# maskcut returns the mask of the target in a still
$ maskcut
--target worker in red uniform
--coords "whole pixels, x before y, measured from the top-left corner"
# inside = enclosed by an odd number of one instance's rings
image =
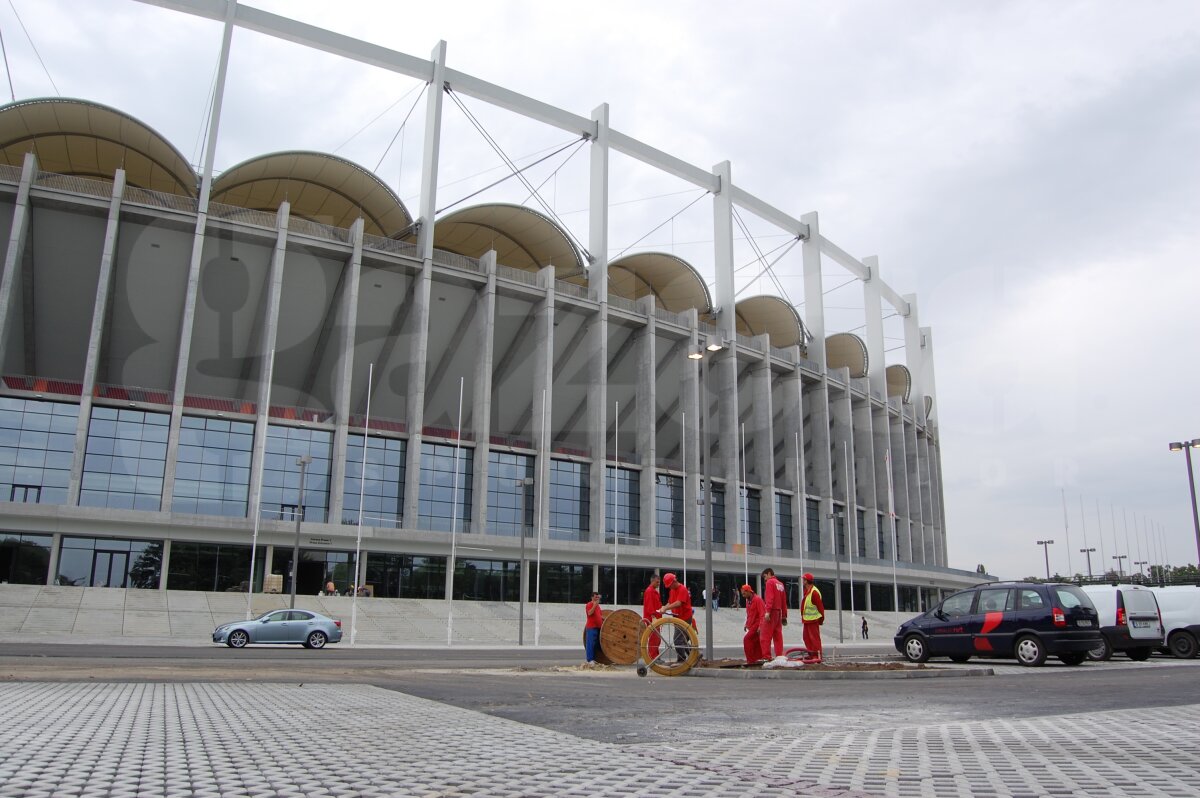
[[[760,641],[760,629],[765,612],[765,605],[761,597],[755,594],[752,587],[745,583],[740,590],[741,595],[746,607],[746,622],[744,626],[745,634],[743,640],[746,663],[754,663],[762,660]]]
[[[686,586],[681,582],[677,580],[673,573],[668,573],[663,576],[663,583],[668,589],[668,603],[661,608],[662,614],[672,613],[676,617],[696,627],[690,593]]]
[[[648,585],[644,592],[643,601],[643,611],[642,615],[643,623],[647,626],[660,616],[663,605],[660,590],[660,580],[658,574],[652,574]],[[649,658],[652,662],[658,657],[661,637],[656,633],[651,636],[647,646]]]
[[[599,592],[593,592],[591,599],[585,607],[585,648],[586,664],[593,667],[596,662],[595,657],[599,642],[600,631],[603,623],[603,613],[600,603],[600,596]]]
[[[801,602],[801,615],[803,626],[803,635],[804,647],[808,651],[808,655],[804,661],[805,664],[816,664],[822,662],[822,644],[820,630],[825,618],[825,609],[820,591],[815,587],[812,573],[803,574],[804,586],[803,598]]]
[[[782,656],[784,652],[782,626],[786,622],[787,610],[786,592],[784,586],[776,577],[772,568],[766,568],[762,573],[763,585],[763,599],[765,606],[765,614],[759,628],[760,634],[761,657],[768,659],[772,659],[772,644],[774,644],[775,656]]]

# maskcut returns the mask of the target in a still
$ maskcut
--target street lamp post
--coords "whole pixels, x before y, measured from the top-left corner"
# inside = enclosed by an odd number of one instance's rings
[[[1046,573],[1046,580],[1049,581],[1050,577],[1050,573],[1048,559],[1048,545],[1054,544],[1054,539],[1047,539],[1045,540],[1038,540],[1036,545],[1041,545],[1044,549]]]
[[[524,637],[523,633],[526,596],[527,592],[526,546],[526,498],[527,490],[534,485],[534,480],[531,476],[515,481],[520,490],[520,512],[518,527],[521,540],[520,544],[519,607],[519,621],[518,628],[519,634],[518,645],[523,646]]]
[[[1119,555],[1113,555],[1112,559],[1117,560],[1117,571],[1118,577],[1124,576],[1123,568],[1123,564],[1121,561],[1127,559],[1128,555],[1124,554]]]
[[[1200,562],[1200,513],[1197,508],[1197,497],[1193,473],[1191,454],[1191,448],[1200,448],[1200,438],[1187,441],[1170,443],[1168,448],[1172,451],[1184,451],[1186,460],[1190,495],[1192,507],[1194,527],[1197,545],[1198,562]]]
[[[313,459],[311,455],[306,454],[298,458],[296,462],[300,469],[299,497],[296,512],[296,519],[294,543],[292,557],[292,565],[290,603],[290,608],[295,608],[298,577],[298,566],[301,526],[304,513],[304,501],[307,465],[311,464]]]
[[[1090,559],[1090,555],[1096,551],[1095,547],[1091,547],[1089,548],[1083,548],[1079,550],[1081,553],[1085,553],[1087,560],[1088,575],[1089,579],[1093,576]]]
[[[838,538],[838,526],[837,519],[846,517],[843,512],[836,511],[827,514],[831,522],[833,545],[835,560],[835,573],[836,593],[838,604],[838,619],[839,643],[844,642],[842,611],[843,602],[840,563],[840,550]],[[851,584],[851,592],[853,587]]]
[[[1149,561],[1143,560],[1139,560],[1132,563],[1139,568],[1139,576],[1145,579],[1145,572],[1143,566],[1147,565]]]
[[[690,347],[687,355],[689,359],[700,361],[699,386],[700,411],[699,416],[699,433],[700,441],[699,454],[703,462],[705,505],[705,543],[704,547],[705,559],[705,589],[711,590],[714,581],[712,555],[713,537],[712,485],[710,472],[710,460],[706,438],[707,398],[707,354],[720,352],[725,346],[715,339],[711,337],[704,347],[697,344]],[[705,600],[705,659],[710,661],[714,660],[712,627],[713,623],[712,600]]]

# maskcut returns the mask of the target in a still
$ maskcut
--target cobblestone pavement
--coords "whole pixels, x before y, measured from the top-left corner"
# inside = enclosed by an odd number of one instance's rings
[[[572,796],[867,796],[1200,795],[1200,706],[1121,712],[1087,713],[1036,719],[898,726],[884,729],[708,739],[687,745],[630,746],[601,743],[363,685],[0,683],[0,796]]]

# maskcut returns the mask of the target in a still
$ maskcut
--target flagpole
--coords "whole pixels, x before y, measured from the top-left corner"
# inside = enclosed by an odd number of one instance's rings
[[[447,637],[447,646],[452,646],[453,624],[453,594],[456,563],[456,539],[459,510],[458,488],[459,466],[459,461],[461,449],[461,433],[464,378],[460,378],[460,390],[458,406],[458,424],[456,432],[456,439],[455,460],[452,499],[452,543],[448,574],[449,593],[448,598]]]
[[[352,612],[350,645],[355,646],[357,627],[357,598],[362,586],[362,576],[360,565],[363,513],[366,476],[367,452],[369,445],[369,431],[370,403],[373,384],[373,362],[369,367],[366,400],[366,414],[364,422],[363,443],[363,451],[360,474],[360,486],[356,543],[354,564],[354,580],[352,584]]]
[[[1067,505],[1065,495],[1065,488],[1061,488],[1064,517],[1064,533],[1066,540],[1067,556],[1068,574],[1068,578],[1074,577],[1074,572],[1071,563],[1071,547],[1069,537],[1069,527]]]
[[[613,607],[618,604],[618,566],[619,544],[619,530],[617,506],[617,498],[619,470],[619,402],[614,402],[614,458],[612,491],[613,495],[613,513],[612,520],[614,536],[614,582]]]
[[[742,514],[744,527],[743,540],[744,570],[745,585],[749,583],[748,559],[749,537],[748,493],[746,460],[745,453],[745,423],[741,422],[741,431],[742,501]],[[708,589],[715,593],[715,584]]]
[[[899,612],[897,565],[897,556],[898,539],[894,501],[893,477],[890,458],[890,448],[885,451],[885,461],[888,489],[889,516],[891,527],[889,534],[892,540],[893,589],[894,611]]]
[[[798,499],[798,508],[800,513],[801,523],[800,527],[801,539],[799,548],[800,556],[800,566],[801,574],[805,573],[805,566],[804,555],[807,544],[807,505],[805,493],[803,489],[805,482],[801,467],[800,433],[795,433],[796,453],[796,477],[795,488]],[[801,595],[803,591],[803,584],[801,580]]]
[[[543,520],[542,511],[543,502],[538,497],[535,513],[535,532],[537,539],[535,578],[535,619],[534,646],[537,647],[540,643],[540,565],[542,542],[542,524]],[[548,431],[546,422],[547,414],[547,393],[544,388],[542,396],[542,431],[541,444],[544,449],[543,458],[539,463],[538,473],[543,475],[547,464],[545,458],[548,453]],[[547,490],[548,480],[541,480],[540,490]]]
[[[265,459],[265,442],[262,450],[259,454],[257,466],[257,484],[258,488],[257,505],[253,509],[254,517],[253,526],[250,569],[247,592],[246,620],[250,620],[252,616],[252,598],[254,588],[257,542],[260,523],[261,509],[261,497]],[[265,377],[267,385],[267,411],[266,416],[269,421],[270,398],[273,379],[273,369],[276,350],[272,349],[269,358]]]
[[[683,412],[681,420],[681,445],[682,471],[683,477],[681,487],[681,497],[683,501],[682,525],[683,549],[683,584],[687,585],[687,533],[686,520],[687,514],[686,495],[687,473],[686,446],[686,412]]]

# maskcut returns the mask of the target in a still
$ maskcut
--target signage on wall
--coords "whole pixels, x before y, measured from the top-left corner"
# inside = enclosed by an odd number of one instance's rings
[[[332,541],[328,538],[324,537],[310,537],[308,540],[309,543],[313,545],[331,545]]]

